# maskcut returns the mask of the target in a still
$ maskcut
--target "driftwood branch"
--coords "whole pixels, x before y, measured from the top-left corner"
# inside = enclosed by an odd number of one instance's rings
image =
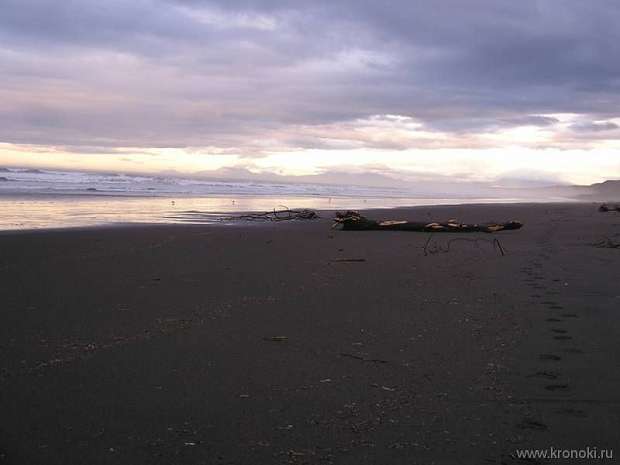
[[[244,215],[231,216],[222,218],[223,221],[245,220],[248,221],[277,221],[300,220],[311,220],[319,218],[319,216],[314,210],[306,209],[290,209],[285,206],[280,206],[284,209],[276,210],[275,207],[272,211],[243,214]]]
[[[452,244],[458,242],[467,242],[475,244],[478,248],[480,243],[487,243],[492,245],[494,250],[498,250],[501,255],[505,257],[506,251],[497,237],[492,239],[488,238],[469,238],[459,237],[448,240],[445,247],[434,243],[434,248],[431,249],[429,246],[433,237],[432,233],[427,240],[423,248],[425,256],[440,253],[446,253],[450,252]]]
[[[233,216],[222,217],[217,213],[202,212],[193,210],[176,213],[167,217],[188,222],[204,222],[211,223],[219,221],[223,222],[234,221],[271,221],[275,222],[291,220],[311,220],[319,218],[318,213],[313,210],[305,209],[290,209],[284,205],[282,209],[274,209],[270,211],[262,212],[255,212]]]

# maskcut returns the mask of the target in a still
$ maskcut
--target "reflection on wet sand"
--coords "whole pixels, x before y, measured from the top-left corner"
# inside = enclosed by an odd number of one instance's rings
[[[106,224],[141,223],[213,223],[233,213],[243,212],[264,211],[282,208],[305,208],[321,210],[386,208],[402,206],[464,203],[464,199],[374,198],[365,199],[352,197],[266,196],[205,197],[178,197],[172,198],[62,195],[38,196],[0,196],[0,230],[9,230],[91,226]],[[466,203],[487,203],[517,201],[517,199],[468,199]]]

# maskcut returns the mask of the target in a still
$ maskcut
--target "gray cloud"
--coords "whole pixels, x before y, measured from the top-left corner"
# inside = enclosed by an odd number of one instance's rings
[[[555,0],[541,1],[472,0],[465,5],[461,0],[376,1],[360,0],[298,2],[281,0],[124,0],[64,2],[49,0],[2,0],[0,12],[0,142],[81,146],[136,147],[213,146],[251,154],[282,146],[331,147],[324,134],[313,136],[307,128],[343,125],[375,115],[396,114],[412,117],[428,130],[460,135],[524,125],[550,127],[558,122],[549,113],[576,113],[594,120],[615,118],[619,104],[620,46],[620,4],[614,0]],[[401,147],[400,142],[379,141],[385,148]],[[377,146],[361,138],[357,146]],[[588,143],[581,137],[570,140],[576,144]]]
[[[576,123],[570,126],[573,131],[585,133],[594,132],[612,131],[620,128],[618,124],[608,121],[603,122],[584,122]]]

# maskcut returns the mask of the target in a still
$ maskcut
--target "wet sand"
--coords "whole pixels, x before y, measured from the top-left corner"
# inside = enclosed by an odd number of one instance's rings
[[[345,232],[329,230],[330,220],[239,226],[144,226],[1,234],[0,240],[0,462],[4,464],[367,464],[525,463],[513,457],[516,449],[547,448],[620,448],[620,249],[593,246],[605,237],[620,242],[620,215],[597,212],[595,204],[520,205],[421,207],[368,213],[372,217],[475,221],[523,220],[524,229],[493,234],[432,235],[406,232]],[[504,256],[487,239],[498,238],[506,252]]]

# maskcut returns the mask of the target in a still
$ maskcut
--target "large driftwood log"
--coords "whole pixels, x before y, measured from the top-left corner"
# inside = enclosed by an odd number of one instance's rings
[[[356,211],[348,211],[344,213],[337,212],[335,217],[333,227],[342,226],[342,230],[353,231],[367,231],[374,230],[397,231],[432,232],[482,232],[491,233],[499,231],[520,229],[523,225],[517,221],[511,221],[503,223],[467,224],[461,223],[455,220],[449,220],[446,222],[415,222],[402,220],[378,221],[366,218]]]

